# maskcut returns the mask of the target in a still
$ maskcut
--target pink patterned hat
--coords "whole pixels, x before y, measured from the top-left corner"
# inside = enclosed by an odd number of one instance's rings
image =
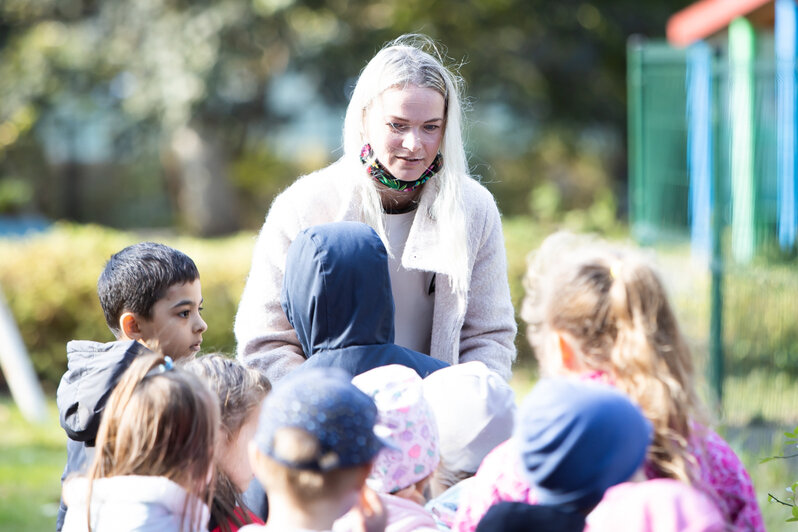
[[[439,460],[439,446],[437,428],[431,409],[423,395],[422,380],[414,370],[402,365],[389,365],[376,368],[354,377],[352,383],[373,399],[378,408],[378,419],[374,431],[381,437],[393,442],[397,449],[384,448],[378,455],[367,482],[370,487],[379,493],[395,493],[429,476],[437,467]]]

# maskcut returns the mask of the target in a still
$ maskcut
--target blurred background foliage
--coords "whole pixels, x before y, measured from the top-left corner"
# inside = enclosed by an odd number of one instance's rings
[[[345,105],[359,71],[384,43],[406,32],[422,32],[439,41],[466,81],[471,104],[468,141],[473,171],[490,187],[506,215],[523,214],[545,221],[563,221],[573,209],[589,209],[590,225],[613,224],[625,201],[625,41],[631,33],[661,36],[668,16],[688,3],[684,0],[650,0],[644,7],[632,0],[599,1],[593,0],[475,0],[467,2],[328,0],[5,0],[0,3],[0,214],[26,214],[127,228],[174,226],[192,235],[217,235],[259,226],[272,197],[300,174],[320,167],[339,156],[341,124]]]
[[[205,353],[218,351],[230,354],[234,352],[233,320],[249,269],[255,234],[251,231],[218,238],[200,238],[189,236],[177,236],[160,231],[121,231],[96,225],[59,222],[46,231],[22,240],[0,238],[0,284],[26,344],[32,355],[32,361],[43,385],[48,392],[54,392],[66,368],[65,343],[70,339],[91,339],[97,341],[112,341],[113,337],[105,322],[97,297],[96,286],[99,275],[109,256],[123,247],[147,239],[156,240],[177,248],[191,256],[199,268],[204,302],[203,317],[208,324],[208,331],[204,334],[202,349]],[[525,254],[542,240],[546,233],[527,218],[516,217],[505,226],[512,297],[517,309],[523,294],[521,280],[526,269]],[[532,361],[532,355],[521,326],[517,342],[521,360]],[[5,389],[4,375],[0,371],[0,391]]]
[[[255,234],[274,196],[299,176],[340,157],[342,115],[359,71],[383,44],[406,32],[421,32],[437,40],[465,80],[468,99],[467,140],[472,171],[494,194],[502,211],[512,297],[518,309],[526,254],[557,226],[623,238],[626,232],[626,41],[631,34],[661,38],[668,17],[691,2],[687,0],[472,0],[460,2],[376,0],[0,0],[0,283],[45,387],[52,393],[66,366],[64,343],[71,338],[111,340],[96,298],[96,280],[107,258],[122,247],[146,239],[159,240],[189,253],[200,267],[208,326],[203,351],[233,351],[232,322],[249,265]],[[798,329],[790,309],[798,285],[789,267],[776,264],[746,273],[729,271],[726,346],[731,365],[724,398],[724,421],[746,427],[729,439],[753,450],[744,456],[761,494],[795,476],[788,466],[773,466],[773,477],[755,477],[763,470],[752,466],[770,442],[771,424],[795,426],[794,404],[798,401],[798,367],[783,346],[798,342]],[[48,427],[40,444],[16,436],[13,409],[0,397],[0,425],[12,427],[0,443],[0,530],[41,530],[51,523],[58,497],[57,477],[63,463],[63,445]],[[660,264],[702,371],[706,360],[709,311],[707,271],[690,270],[688,247],[660,250]],[[514,385],[521,396],[536,376],[523,325],[515,342],[520,350]],[[61,219],[47,231],[29,238],[1,238],[6,228],[20,221],[33,228]],[[26,489],[19,478],[32,479],[32,466],[51,462],[47,480]],[[21,526],[34,512],[19,510],[34,503],[42,525]],[[746,345],[731,334],[743,330],[756,341]],[[760,422],[765,443],[751,441]],[[47,509],[33,496],[47,493]],[[776,291],[781,298],[758,297],[766,291]],[[767,528],[784,518],[777,512]]]

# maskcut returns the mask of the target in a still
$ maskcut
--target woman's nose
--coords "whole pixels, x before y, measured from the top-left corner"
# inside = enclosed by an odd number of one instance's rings
[[[410,151],[415,151],[420,143],[416,131],[410,131],[404,136],[403,143],[403,147]]]

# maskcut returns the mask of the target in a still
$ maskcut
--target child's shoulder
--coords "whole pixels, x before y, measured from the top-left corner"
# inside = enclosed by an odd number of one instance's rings
[[[68,368],[58,387],[56,397],[61,423],[70,438],[77,441],[90,441],[94,439],[99,423],[99,415],[102,411],[110,391],[115,387],[121,376],[136,357],[150,350],[135,341],[120,341],[105,343],[86,341],[70,341],[67,346]]]
[[[137,356],[150,352],[143,344],[131,340],[117,341],[104,343],[84,340],[74,340],[67,343],[67,359],[68,367],[59,386],[59,392],[63,386],[67,386],[71,383],[80,381],[82,386],[86,385],[85,379],[104,381],[110,377],[113,381],[112,387],[121,375]]]
[[[92,357],[100,355],[121,355],[128,354],[137,355],[149,351],[144,345],[133,340],[117,340],[109,342],[100,342],[88,340],[72,340],[67,343],[67,354],[68,358],[81,357]]]

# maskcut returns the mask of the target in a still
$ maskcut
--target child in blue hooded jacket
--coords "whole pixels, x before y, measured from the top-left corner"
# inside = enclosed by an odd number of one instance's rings
[[[296,332],[306,358],[303,367],[324,366],[342,368],[354,376],[373,368],[390,364],[400,364],[412,368],[423,378],[436,370],[449,366],[446,363],[394,343],[394,305],[388,268],[387,252],[380,238],[370,226],[357,222],[336,222],[311,227],[299,233],[290,246],[287,255],[281,303],[288,320]]]

